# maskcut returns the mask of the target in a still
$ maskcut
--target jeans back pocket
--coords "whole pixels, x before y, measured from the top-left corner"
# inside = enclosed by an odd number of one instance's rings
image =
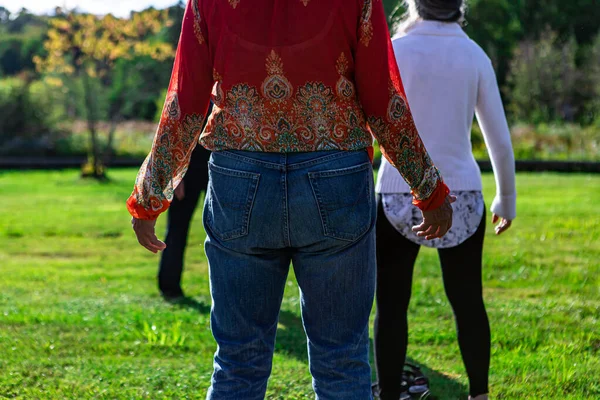
[[[223,241],[230,240],[248,235],[248,230],[251,213],[261,174],[220,167],[210,162],[209,167],[209,182],[207,194],[207,203],[205,219],[212,232]]]
[[[374,217],[373,206],[374,201],[372,168],[370,162],[356,166],[342,169],[326,171],[309,172],[309,178],[321,217],[325,236],[348,241],[355,241],[364,235],[372,226]]]

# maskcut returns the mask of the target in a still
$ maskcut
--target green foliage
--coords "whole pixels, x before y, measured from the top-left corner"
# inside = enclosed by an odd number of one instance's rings
[[[14,15],[12,15],[6,8],[0,7],[0,76],[13,75],[25,72],[35,72],[35,66],[33,62],[33,57],[44,54],[43,41],[47,29],[46,17],[41,17],[28,13],[25,9]]]
[[[558,40],[557,34],[549,30],[537,41],[523,41],[515,53],[508,80],[512,88],[511,97],[511,102],[508,108],[514,117],[522,121],[531,121],[535,123],[560,120],[567,121],[573,121],[580,110],[576,101],[581,77],[575,62],[577,45],[573,37],[564,42]]]
[[[595,122],[595,125],[600,128],[600,34],[599,32],[594,41],[587,49],[587,57],[585,57],[583,86],[589,100],[586,104],[586,114],[588,122]]]
[[[54,92],[45,82],[40,81],[28,82],[19,78],[0,79],[0,154],[7,155],[30,154],[45,154],[52,151],[53,140],[56,133],[56,125],[61,113],[56,106]]]
[[[548,124],[542,123],[536,126],[522,123],[511,126],[511,132],[514,153],[517,160],[564,160],[595,161],[600,162],[600,131],[594,126],[583,127],[577,124]],[[478,125],[474,123],[471,140],[474,154],[477,159],[485,160],[490,159]]]
[[[206,259],[201,248],[205,237],[201,212],[196,212],[191,226],[183,285],[194,301],[176,307],[163,302],[156,289],[157,257],[139,246],[131,229],[130,218],[124,206],[135,179],[135,169],[113,169],[110,183],[78,180],[78,171],[5,172],[0,175],[3,205],[0,209],[0,259],[2,263],[0,306],[0,392],[3,397],[27,399],[203,399],[210,380],[215,343],[210,331],[210,296]],[[596,216],[600,199],[600,176],[576,174],[517,174],[518,216],[510,230],[498,238],[488,225],[484,255],[484,293],[492,330],[491,396],[496,399],[575,400],[600,398],[600,344],[598,333],[600,298],[600,219]],[[417,260],[409,315],[410,327],[409,357],[426,368],[434,396],[440,400],[467,399],[467,380],[457,344],[452,310],[446,298],[436,251],[423,248]],[[276,400],[296,400],[313,398],[300,311],[300,295],[292,273],[282,303],[273,368],[266,398]],[[484,173],[484,193],[489,203],[494,195],[493,175]],[[160,217],[156,227],[160,237],[164,233],[166,217]]]
[[[104,164],[113,153],[113,146],[114,129],[118,121],[124,117],[123,113],[132,94],[128,91],[131,81],[127,63],[121,65],[122,69],[117,67],[119,60],[131,60],[137,57],[146,57],[159,61],[168,60],[174,51],[169,44],[154,39],[164,26],[169,26],[168,12],[150,8],[142,12],[132,13],[128,19],[117,18],[110,14],[101,17],[90,14],[82,14],[71,12],[50,20],[50,28],[44,44],[46,51],[45,57],[35,57],[34,60],[39,71],[66,80],[76,77],[83,83],[83,101],[90,137],[91,148],[89,169],[86,165],[83,176],[104,179]],[[103,105],[107,106],[108,119],[112,122],[112,127],[109,131],[106,147],[102,149],[98,140],[97,125],[104,115]],[[105,95],[108,101],[102,101]],[[91,168],[91,174],[86,173]],[[153,114],[153,110],[147,113]]]
[[[394,32],[405,11],[404,5],[403,5],[402,1],[394,0],[383,0],[383,4],[384,8],[387,18],[388,26],[391,32]]]

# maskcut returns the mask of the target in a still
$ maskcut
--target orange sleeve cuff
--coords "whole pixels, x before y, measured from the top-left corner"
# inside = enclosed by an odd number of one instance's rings
[[[450,192],[449,188],[445,184],[444,182],[440,180],[436,188],[430,197],[424,200],[413,200],[413,204],[417,207],[423,211],[427,211],[435,209],[440,207],[444,202],[447,196]]]
[[[134,218],[144,220],[156,220],[161,213],[167,210],[170,204],[167,200],[163,200],[161,206],[158,210],[154,211],[149,211],[144,208],[138,204],[136,199],[135,194],[132,194],[127,201],[127,208],[129,212]]]

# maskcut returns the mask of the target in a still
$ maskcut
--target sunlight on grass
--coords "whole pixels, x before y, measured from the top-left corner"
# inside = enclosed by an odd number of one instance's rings
[[[0,172],[0,190],[4,202],[0,212],[0,285],[0,397],[30,399],[168,399],[203,398],[209,383],[215,346],[210,330],[210,298],[200,210],[194,215],[183,285],[194,301],[171,306],[160,299],[156,286],[157,258],[140,247],[131,231],[130,218],[123,204],[131,191],[135,169],[113,169],[108,184],[79,180],[78,171]],[[600,175],[520,174],[518,178],[518,217],[510,232],[497,238],[488,225],[484,269],[485,293],[493,334],[491,385],[493,399],[600,399],[600,221],[597,210],[600,199]],[[467,399],[466,377],[458,349],[451,310],[444,293],[437,255],[432,249],[422,249],[415,273],[410,315],[411,330],[409,357],[424,367],[437,399]],[[288,400],[313,398],[299,307],[299,292],[291,273],[282,307],[272,376],[267,398]],[[492,175],[484,175],[486,202],[491,202],[494,189]],[[164,232],[164,217],[158,221],[158,232]]]

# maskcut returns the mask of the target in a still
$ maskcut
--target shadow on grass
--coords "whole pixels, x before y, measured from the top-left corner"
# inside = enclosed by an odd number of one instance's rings
[[[277,331],[276,350],[277,352],[288,355],[304,363],[308,363],[307,350],[307,342],[303,327],[301,318],[289,311],[281,310],[279,318],[279,326]],[[431,391],[431,396],[427,397],[428,400],[455,398],[468,398],[468,390],[466,386],[454,379],[436,370],[413,359],[407,361],[419,366],[425,375],[429,378]],[[373,350],[370,353],[370,361],[374,372],[375,369],[373,355]],[[370,342],[371,349],[373,349],[373,340],[371,337]]]
[[[174,307],[190,309],[196,310],[198,313],[206,314],[210,313],[211,307],[207,304],[201,301],[199,301],[191,297],[185,297],[171,303]]]
[[[277,330],[277,334],[275,350],[280,353],[286,354],[293,357],[302,362],[307,363],[308,361],[307,350],[307,341],[301,318],[289,311],[281,310],[279,317],[279,326]]]
[[[415,360],[409,358],[407,361],[420,367],[425,376],[429,377],[429,386],[431,390],[431,396],[426,399],[430,400],[445,399],[451,398],[468,399],[468,389],[465,385],[438,371],[431,368],[427,365],[422,364]],[[457,393],[459,397],[455,397]]]

